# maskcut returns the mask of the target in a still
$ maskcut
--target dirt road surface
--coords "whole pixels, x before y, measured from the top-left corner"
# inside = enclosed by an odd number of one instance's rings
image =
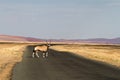
[[[86,59],[82,57],[79,57],[69,53],[65,52],[60,52],[52,50],[49,50],[49,57],[47,58],[42,58],[42,55],[40,55],[40,58],[33,58],[31,57],[33,48],[29,46],[25,52],[23,58],[22,62],[18,63],[14,68],[13,73],[12,80],[120,80],[120,69],[115,68],[109,65],[94,61]]]

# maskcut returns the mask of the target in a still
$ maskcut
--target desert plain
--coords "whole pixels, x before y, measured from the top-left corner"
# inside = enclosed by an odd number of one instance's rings
[[[117,45],[111,44],[61,44],[63,45],[59,44],[55,44],[50,47],[50,49],[55,49],[53,50],[59,51],[70,52],[70,53],[75,55],[77,56],[81,56],[88,59],[98,61],[103,63],[108,64],[115,67],[120,68],[120,45],[116,44]],[[12,75],[12,71],[16,63],[20,62],[22,59],[22,57],[27,46],[31,45],[31,42],[30,44],[26,43],[28,44],[22,43],[0,43],[0,80],[10,80]]]

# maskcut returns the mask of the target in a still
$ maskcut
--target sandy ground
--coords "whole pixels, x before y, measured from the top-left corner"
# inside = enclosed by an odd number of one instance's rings
[[[5,44],[0,44],[0,80],[10,80],[12,71],[13,68],[16,63],[21,61],[22,60],[22,56],[25,48],[25,45],[23,44],[7,44],[3,43]]]

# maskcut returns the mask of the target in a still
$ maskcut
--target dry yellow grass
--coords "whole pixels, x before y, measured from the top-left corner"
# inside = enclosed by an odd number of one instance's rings
[[[21,61],[22,59],[23,52],[25,48],[26,45],[20,44],[0,44],[0,80],[10,80],[11,76],[11,73],[12,69],[16,63]]]
[[[114,65],[118,67],[120,67],[120,45],[91,45],[93,44],[89,45],[85,45],[81,44],[83,45],[60,45],[52,46],[51,48],[55,50],[61,51],[65,51],[74,53],[74,54],[82,56],[86,58],[88,58],[94,60],[100,61],[110,64]]]

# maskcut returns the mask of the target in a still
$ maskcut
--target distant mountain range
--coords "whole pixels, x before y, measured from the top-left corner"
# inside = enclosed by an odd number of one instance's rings
[[[113,44],[120,44],[120,38],[107,39],[105,38],[96,38],[92,39],[79,39],[75,41],[81,42],[94,43],[100,43]]]
[[[95,38],[93,39],[48,39],[52,42],[62,42],[75,43],[100,43],[113,44],[120,44],[120,38],[109,39],[103,38]],[[29,37],[16,36],[6,35],[0,35],[0,42],[45,42],[46,39],[41,39]]]
[[[27,37],[17,36],[7,35],[0,35],[0,42],[42,42],[44,40],[35,38]]]

